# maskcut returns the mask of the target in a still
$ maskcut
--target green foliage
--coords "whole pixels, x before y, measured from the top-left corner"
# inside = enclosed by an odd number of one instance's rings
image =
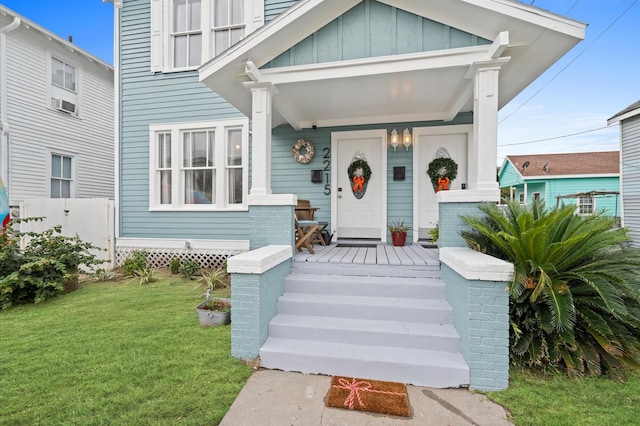
[[[65,281],[77,280],[77,276],[82,267],[91,268],[105,262],[96,257],[92,252],[101,249],[83,241],[77,236],[69,237],[61,235],[61,226],[56,226],[41,232],[14,233],[11,228],[4,232],[0,232],[0,246],[3,250],[0,254],[0,310],[14,304],[35,303],[42,302],[61,293]],[[26,242],[25,250],[19,250],[19,238],[24,238]],[[22,222],[27,222],[42,219],[36,218],[14,221],[12,225]]]
[[[96,281],[101,282],[109,281],[110,280],[114,278],[115,274],[111,271],[106,269],[100,269],[97,269],[93,275]]]
[[[218,289],[225,288],[229,288],[228,279],[228,275],[225,269],[220,268],[209,271],[203,271],[201,274],[200,283],[204,286],[206,290],[211,291]]]
[[[435,226],[436,227],[429,229],[429,234],[431,238],[434,243],[438,241],[439,237],[439,226],[437,222]]]
[[[125,260],[123,267],[122,272],[124,276],[131,276],[135,275],[135,271],[146,268],[146,264],[148,255],[148,252],[141,250],[133,250],[130,257]]]
[[[177,258],[172,258],[170,264],[170,270],[171,274],[177,274],[180,272],[181,264],[180,260]]]
[[[189,279],[190,280],[194,279],[194,277],[198,272],[200,268],[200,266],[197,261],[196,261],[192,259],[186,259],[183,263],[182,268],[182,272],[185,278]]]
[[[133,275],[138,278],[139,285],[145,285],[151,282],[155,281],[155,275],[156,269],[144,266],[145,267],[137,269],[134,271]]]
[[[504,213],[494,205],[485,205],[480,208],[485,217],[464,217],[474,231],[462,233],[469,246],[513,263],[515,270],[514,278],[510,286],[511,356],[515,363],[540,368],[564,369],[570,377],[606,374],[617,380],[623,380],[629,367],[636,367],[640,358],[640,250],[626,247],[629,238],[625,229],[612,229],[613,220],[598,214],[591,216],[576,216],[574,205],[547,210],[543,201],[537,201],[528,209],[515,202],[509,203]]]
[[[411,226],[405,225],[404,221],[401,221],[397,220],[392,222],[387,226],[391,233],[400,232],[408,232]]]
[[[368,182],[370,180],[372,173],[371,169],[366,160],[362,159],[357,159],[351,163],[348,168],[348,175],[350,180],[352,180],[357,169],[360,168],[362,169],[363,177],[365,178],[365,182]]]
[[[219,312],[226,313],[231,311],[231,303],[225,301],[218,298],[214,298],[201,305],[201,309],[205,309]]]
[[[433,185],[438,185],[438,178],[443,178],[448,177],[451,181],[455,179],[457,175],[457,170],[458,166],[456,162],[452,159],[447,157],[437,157],[428,164],[427,173]]]

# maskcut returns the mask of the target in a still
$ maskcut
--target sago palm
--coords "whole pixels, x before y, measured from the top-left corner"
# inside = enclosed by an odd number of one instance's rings
[[[492,204],[479,207],[485,216],[464,218],[473,230],[462,233],[469,246],[513,263],[515,270],[514,278],[508,289],[510,293],[511,349],[512,360],[532,366],[565,368],[570,376],[589,374],[596,375],[604,373],[621,380],[629,367],[637,366],[640,359],[640,250],[625,247],[629,239],[626,229],[613,229],[613,220],[598,214],[591,216],[575,216],[575,205],[547,210],[543,202],[537,201],[528,209],[515,202],[509,203],[504,211]]]

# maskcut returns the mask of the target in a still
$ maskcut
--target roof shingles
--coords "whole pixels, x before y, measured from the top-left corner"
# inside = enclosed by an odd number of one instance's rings
[[[619,173],[619,151],[609,151],[605,152],[595,152],[555,154],[515,155],[508,155],[507,158],[522,176],[528,177],[539,176],[593,175],[602,174],[615,174]],[[524,170],[523,165],[529,161],[528,167]]]

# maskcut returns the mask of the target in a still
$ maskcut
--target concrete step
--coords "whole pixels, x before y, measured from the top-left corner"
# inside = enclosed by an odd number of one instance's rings
[[[445,286],[441,279],[437,277],[420,278],[410,277],[405,277],[338,275],[323,274],[323,275],[293,272],[285,279],[285,292],[342,295],[356,295],[381,297],[434,298],[444,299],[446,297]]]
[[[269,324],[269,336],[275,338],[318,341],[338,343],[349,343],[363,345],[400,347],[418,349],[426,349],[450,352],[459,352],[459,335],[452,324],[432,324],[426,323],[337,318],[322,316],[278,314]]]
[[[285,292],[278,300],[278,314],[305,315],[344,318],[367,319],[387,320],[391,321],[433,323],[439,324],[452,323],[452,309],[446,300],[397,298],[389,297],[369,297],[334,295],[295,293]]]
[[[345,343],[329,343],[322,341],[315,341],[291,339],[282,339],[270,337],[260,350],[261,363],[262,367],[315,374],[340,375],[378,380],[395,381],[417,385],[440,388],[465,386],[469,383],[469,370],[467,364],[459,353],[440,351],[383,346],[361,345]]]

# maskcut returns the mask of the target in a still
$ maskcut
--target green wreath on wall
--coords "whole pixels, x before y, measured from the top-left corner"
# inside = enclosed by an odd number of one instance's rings
[[[451,181],[455,179],[457,175],[457,171],[458,167],[457,163],[453,159],[446,157],[437,157],[431,161],[428,165],[427,173],[433,185],[436,186],[438,185],[438,178],[442,179],[447,178]]]

